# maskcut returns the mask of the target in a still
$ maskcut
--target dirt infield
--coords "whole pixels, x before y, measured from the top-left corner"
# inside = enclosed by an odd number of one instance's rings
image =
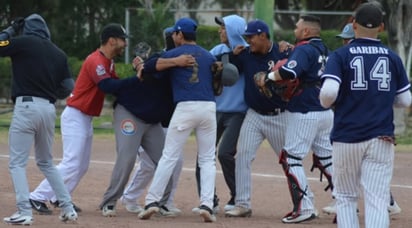
[[[154,217],[150,220],[140,221],[135,214],[128,213],[119,202],[117,206],[117,217],[111,218],[106,218],[102,216],[98,207],[109,181],[115,156],[115,150],[114,137],[111,135],[95,136],[93,147],[92,160],[89,170],[73,194],[73,199],[76,204],[83,209],[77,224],[63,224],[58,219],[58,209],[54,211],[53,215],[35,215],[33,227],[100,227],[104,228],[113,227],[137,227],[141,228],[150,227],[162,228],[167,227],[179,228],[200,227],[272,228],[283,227],[297,227],[301,228],[312,227],[337,227],[332,224],[333,215],[321,214],[317,219],[301,224],[282,224],[281,219],[292,208],[286,182],[281,169],[274,154],[266,143],[262,145],[253,164],[253,186],[252,201],[253,215],[249,218],[226,218],[222,212],[218,214],[216,223],[209,224],[203,223],[200,217],[191,213],[191,209],[198,205],[198,201],[194,171],[196,152],[196,145],[192,137],[186,145],[184,166],[175,199],[176,206],[183,210],[183,215],[176,218],[170,218]],[[396,156],[394,175],[392,183],[392,190],[395,197],[402,210],[401,214],[393,216],[391,222],[391,228],[412,227],[412,208],[407,207],[412,204],[412,177],[410,173],[412,165],[412,155],[410,151],[412,147],[398,146]],[[15,212],[15,197],[8,171],[8,158],[7,135],[2,133],[0,141],[0,193],[1,204],[0,211],[0,217],[8,216]],[[326,183],[319,182],[319,171],[310,172],[310,162],[308,158],[304,165],[310,180],[310,184],[315,194],[316,205],[319,211],[330,202],[330,194],[323,191]],[[221,204],[221,210],[230,197],[221,172],[220,166],[218,164],[217,182],[216,186]],[[44,178],[35,165],[31,158],[28,165],[28,176],[31,190]],[[55,151],[55,159],[61,158],[61,145],[60,136],[56,136]],[[360,220],[362,221],[364,215],[362,206],[360,206]],[[0,227],[7,227],[4,223],[0,223]]]

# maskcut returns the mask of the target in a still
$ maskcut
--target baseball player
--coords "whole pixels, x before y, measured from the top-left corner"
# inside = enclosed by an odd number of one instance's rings
[[[116,216],[116,202],[122,195],[135,163],[139,147],[142,146],[153,164],[157,165],[162,154],[162,150],[164,145],[164,134],[161,122],[170,119],[174,106],[171,93],[169,78],[162,78],[155,80],[133,80],[134,83],[116,92],[116,96],[114,112],[114,125],[116,140],[117,155],[110,182],[101,202],[100,207],[103,216],[108,217]],[[173,184],[170,180],[165,192],[165,199],[168,199]],[[161,207],[166,203],[162,202]]]
[[[52,145],[54,138],[56,112],[54,104],[57,99],[63,99],[67,97],[73,88],[74,82],[67,61],[67,57],[64,52],[51,42],[51,35],[44,19],[39,14],[32,14],[26,18],[18,18],[7,28],[0,33],[0,56],[7,56],[11,58],[13,75],[11,95],[14,105],[14,109],[9,131],[9,148],[10,152],[9,169],[16,195],[17,212],[3,219],[5,223],[13,225],[31,225],[33,221],[32,211],[29,199],[29,188],[26,175],[26,167],[31,148],[35,145],[35,159],[38,167],[50,183],[50,187],[55,191],[61,210],[59,217],[60,221],[76,221],[78,217],[71,201],[71,197],[64,184],[63,179],[53,163],[52,156]]]
[[[313,151],[313,168],[319,168],[321,175],[324,175],[329,183],[325,190],[333,188],[332,179],[332,147],[330,143],[329,136],[332,128],[333,114],[332,110],[323,108],[320,104],[319,98],[320,74],[327,57],[328,51],[320,38],[320,20],[317,16],[308,15],[306,16],[301,16],[297,23],[294,32],[297,42],[293,50],[286,63],[279,69],[269,74],[269,79],[275,81],[287,79],[297,79],[300,81],[299,92],[289,100],[287,107],[287,126],[286,131],[285,144],[282,150],[279,161],[287,178],[289,188],[293,204],[293,210],[283,217],[282,222],[287,223],[298,223],[312,219],[317,216],[317,211],[314,204],[314,196],[308,183],[302,163],[302,161],[310,151]]]
[[[343,45],[345,45],[352,41],[355,37],[355,33],[354,32],[352,23],[347,23],[344,27],[341,33],[335,36],[340,39],[341,37]],[[401,209],[395,200],[391,192],[390,193],[390,202],[388,206],[388,210],[390,215],[393,215],[398,214],[402,211]],[[336,214],[336,201],[333,201],[331,204],[323,208],[322,209],[323,212],[330,214]]]
[[[247,108],[243,95],[244,93],[244,75],[240,74],[237,82],[231,86],[225,86],[222,93],[216,97],[217,113],[217,140],[218,148],[217,152],[219,161],[221,166],[225,181],[230,191],[230,199],[224,207],[224,211],[228,211],[233,209],[235,205],[236,188],[235,181],[235,158],[237,142],[240,130]],[[244,19],[237,15],[229,15],[222,18],[215,16],[215,21],[219,26],[219,35],[221,43],[212,48],[210,51],[213,55],[218,56],[232,51],[237,45],[247,46],[246,42],[242,37],[246,23]],[[214,201],[214,211],[218,212],[218,198],[215,194]],[[196,175],[199,190],[200,185],[198,165],[196,169]],[[192,211],[196,212],[199,208],[194,208]]]
[[[384,30],[383,15],[381,8],[373,3],[364,3],[357,8],[353,25],[355,33],[355,39],[347,45],[340,48],[330,55],[322,79],[324,79],[320,94],[320,99],[322,106],[327,107],[333,106],[335,110],[334,125],[331,138],[333,144],[334,184],[333,193],[337,201],[337,226],[355,228],[360,227],[356,210],[359,193],[359,188],[363,189],[365,216],[364,227],[387,228],[390,224],[388,210],[390,187],[390,182],[392,177],[394,156],[394,139],[393,106],[400,107],[408,107],[411,102],[410,86],[407,75],[401,60],[397,55],[377,39],[378,33]]]
[[[140,147],[138,151],[140,161],[128,185],[125,189],[121,198],[121,201],[129,212],[135,213],[139,213],[144,209],[138,205],[137,202],[140,197],[146,190],[146,188],[152,179],[157,165],[158,160],[155,162],[151,159],[147,151]],[[170,192],[170,194],[165,194],[162,201],[168,200],[166,203],[163,202],[159,212],[162,216],[173,217],[180,215],[181,211],[175,207],[173,202],[179,176],[182,169],[183,161],[183,154],[181,155],[173,172],[172,183],[172,189],[165,192]],[[169,97],[171,103],[171,95],[164,92],[170,91],[170,88],[162,85],[167,88],[153,88],[149,91],[144,92],[140,95],[128,95],[131,97],[139,97],[139,99],[148,100],[151,98],[146,96],[151,92],[155,92],[159,94],[166,93],[164,95],[164,97]],[[162,51],[167,51],[175,47],[172,39],[173,27],[168,27],[163,32],[165,44],[165,49]],[[164,132],[166,133],[170,118],[170,116],[166,116],[162,122]],[[165,110],[154,111],[152,112],[164,112]],[[162,53],[157,53],[153,56],[158,56]],[[168,109],[170,113],[173,109]],[[160,95],[159,98],[163,98]],[[159,104],[161,106],[165,106],[160,104]],[[168,85],[170,86],[167,80]]]
[[[116,83],[118,79],[116,72],[113,58],[122,54],[127,44],[126,41],[127,35],[124,28],[121,25],[112,23],[105,26],[102,31],[101,36],[101,43],[100,47],[88,56],[82,66],[73,91],[66,103],[67,104],[61,115],[61,129],[63,148],[63,160],[56,166],[63,177],[66,186],[71,194],[77,186],[89,167],[93,133],[92,118],[100,115],[103,105],[105,92],[115,91],[121,82],[128,84],[128,80],[138,80],[135,77]],[[35,190],[30,193],[30,199],[33,209],[41,213],[51,214],[51,212],[45,203],[49,200],[53,205],[57,200],[54,192],[47,180],[43,180]]]
[[[175,23],[174,28],[173,38],[176,48],[164,53],[162,57],[167,58],[174,57],[184,53],[192,54],[195,59],[192,66],[184,68],[180,67],[171,68],[163,72],[162,76],[169,77],[172,83],[173,96],[176,107],[168,128],[164,150],[145,200],[146,205],[144,211],[139,214],[139,219],[148,219],[155,213],[159,212],[159,202],[164,192],[167,182],[171,176],[178,160],[182,153],[183,147],[192,130],[195,130],[198,144],[198,161],[200,169],[201,181],[200,208],[199,213],[205,222],[215,222],[216,218],[213,212],[213,199],[215,183],[215,176],[216,172],[215,159],[216,125],[216,107],[212,81],[213,77],[211,69],[212,65],[217,59],[207,51],[196,44],[196,32],[197,26],[196,22],[189,18],[181,18]],[[154,60],[153,63],[144,64],[144,69],[153,72],[160,67]]]
[[[230,55],[230,61],[237,66],[239,72],[244,74],[245,79],[244,98],[248,108],[240,130],[235,161],[235,178],[236,188],[235,207],[231,210],[225,212],[225,215],[231,217],[248,217],[252,215],[251,196],[251,167],[257,151],[262,142],[267,139],[276,155],[280,153],[284,140],[284,132],[286,120],[284,113],[286,106],[286,102],[282,101],[279,96],[275,96],[268,98],[260,93],[254,82],[254,74],[261,71],[268,72],[272,69],[277,61],[286,57],[279,50],[279,45],[271,41],[269,34],[269,28],[267,24],[261,20],[253,20],[248,23],[246,29],[243,33],[249,46],[237,46]]]

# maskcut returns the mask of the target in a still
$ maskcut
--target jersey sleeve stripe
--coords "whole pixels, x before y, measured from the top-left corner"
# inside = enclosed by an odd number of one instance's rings
[[[336,81],[340,84],[341,83],[341,79],[338,77],[334,75],[330,74],[323,74],[321,77],[321,79],[325,79],[328,78],[332,79]]]
[[[409,84],[404,87],[396,91],[396,94],[399,94],[404,92],[410,89],[410,84]]]

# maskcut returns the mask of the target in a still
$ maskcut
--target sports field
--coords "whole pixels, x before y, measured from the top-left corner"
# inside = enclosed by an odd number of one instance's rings
[[[54,211],[53,215],[34,215],[33,227],[100,227],[104,228],[113,227],[154,227],[158,228],[169,227],[178,228],[201,227],[271,228],[280,227],[337,227],[331,223],[334,216],[320,213],[319,218],[302,224],[281,224],[281,218],[292,209],[287,186],[282,170],[268,144],[264,142],[258,152],[256,159],[253,164],[253,191],[252,199],[253,215],[249,218],[226,218],[222,212],[218,214],[216,223],[208,224],[204,223],[198,215],[192,214],[191,209],[199,204],[195,186],[195,177],[194,172],[196,152],[196,145],[194,137],[190,138],[186,145],[184,153],[185,157],[184,166],[175,199],[176,206],[183,210],[183,215],[176,218],[153,217],[149,220],[139,220],[135,214],[128,213],[119,202],[117,206],[117,217],[107,218],[102,216],[98,206],[107,187],[115,157],[115,149],[114,136],[110,134],[97,134],[94,140],[91,164],[89,170],[73,194],[73,201],[84,210],[80,215],[77,224],[62,224],[58,218],[58,209]],[[412,208],[408,207],[412,204],[412,178],[411,174],[412,160],[412,146],[402,146],[397,146],[394,174],[391,188],[398,203],[403,210],[401,214],[392,217],[391,228],[412,227]],[[8,171],[8,157],[7,132],[3,130],[0,134],[0,186],[0,197],[2,205],[0,209],[0,217],[8,216],[15,212],[15,197]],[[319,211],[331,201],[330,194],[323,191],[326,183],[319,182],[319,171],[310,172],[311,161],[309,156],[305,164],[306,170],[310,180],[309,182],[315,194],[316,205]],[[223,178],[219,164],[217,164],[217,190],[221,203],[221,211],[229,198],[229,194]],[[27,171],[31,190],[44,178],[35,165],[33,158],[31,156]],[[56,135],[56,140],[54,148],[56,164],[61,157],[61,142],[60,135]],[[364,215],[362,206],[360,206],[359,216],[362,221]],[[0,227],[6,227],[4,223],[0,223]]]

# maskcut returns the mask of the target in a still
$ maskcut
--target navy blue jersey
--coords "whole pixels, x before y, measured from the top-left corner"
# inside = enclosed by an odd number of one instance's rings
[[[297,44],[293,51],[290,55],[287,62],[282,67],[280,72],[285,71],[294,75],[294,78],[299,78],[301,85],[301,91],[291,98],[287,106],[287,110],[291,112],[296,112],[305,113],[311,111],[322,111],[326,109],[321,106],[319,98],[320,88],[320,71],[328,52],[327,49],[320,38],[313,38]]]
[[[251,53],[249,47],[248,47],[239,54],[237,55],[230,54],[230,60],[238,69],[240,73],[244,73],[245,79],[245,90],[244,95],[246,104],[251,108],[261,113],[266,112],[272,112],[273,110],[278,108],[285,109],[286,104],[278,95],[273,95],[272,98],[267,98],[266,96],[259,92],[259,90],[255,84],[254,79],[254,75],[258,72],[263,71],[269,73],[277,61],[285,57],[285,56],[278,51],[278,46],[274,43],[272,47],[267,54],[263,55]]]
[[[211,66],[217,59],[205,49],[197,45],[191,45],[185,44],[163,53],[162,58],[170,58],[179,56],[183,54],[191,54],[196,60],[197,64],[193,67],[174,67],[164,71],[161,74],[168,77],[171,77],[171,81],[173,93],[173,98],[175,103],[183,101],[215,101],[212,85],[212,77]]]
[[[332,141],[344,142],[348,143],[359,142],[379,136],[394,136],[393,113],[393,105],[395,96],[400,93],[407,91],[410,87],[407,75],[401,60],[398,56],[378,40],[374,39],[355,39],[349,44],[340,48],[330,55],[322,79],[329,78],[335,80],[340,84],[339,91],[335,104],[335,112],[334,125],[331,136]]]

